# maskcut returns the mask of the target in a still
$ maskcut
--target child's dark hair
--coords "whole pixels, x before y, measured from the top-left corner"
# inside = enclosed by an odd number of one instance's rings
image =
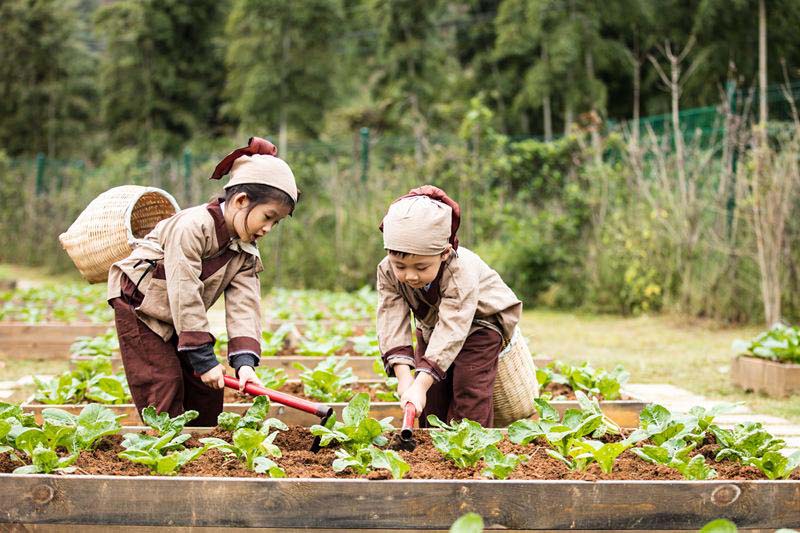
[[[398,251],[389,249],[386,249],[386,252],[390,255],[398,257],[404,259],[408,257],[413,254],[405,252]]]
[[[242,193],[246,194],[251,203],[250,209],[259,204],[270,202],[275,202],[290,209],[289,213],[290,217],[295,207],[295,203],[289,195],[284,191],[269,185],[252,183],[236,185],[224,190],[224,196],[219,197],[227,202],[237,194]],[[298,190],[298,201],[300,194]]]

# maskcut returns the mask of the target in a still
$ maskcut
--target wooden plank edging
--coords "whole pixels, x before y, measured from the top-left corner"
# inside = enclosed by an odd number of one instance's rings
[[[360,479],[175,478],[150,476],[139,477],[0,474],[0,523],[20,523],[258,527],[446,529],[459,516],[471,510],[483,516],[487,527],[519,529],[697,529],[714,518],[729,518],[741,528],[800,527],[800,481],[562,481],[424,480],[373,481]]]

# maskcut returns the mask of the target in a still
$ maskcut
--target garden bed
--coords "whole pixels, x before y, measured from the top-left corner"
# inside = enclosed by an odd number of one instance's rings
[[[93,337],[103,333],[113,325],[87,322],[61,323],[41,323],[33,324],[14,322],[0,322],[0,358],[51,359],[66,359],[70,352],[70,347],[78,337],[85,336]]]
[[[404,480],[387,480],[388,472],[380,469],[365,476],[332,471],[333,449],[323,449],[317,454],[308,451],[313,438],[305,428],[292,427],[274,440],[284,454],[276,460],[289,478],[269,479],[243,468],[242,464],[213,449],[186,465],[176,477],[150,476],[148,468],[119,458],[121,436],[105,437],[94,450],[81,452],[74,475],[15,475],[6,473],[14,466],[0,454],[0,490],[5,495],[0,507],[0,522],[23,524],[102,524],[106,525],[372,529],[376,528],[423,529],[446,529],[459,516],[471,510],[483,516],[487,527],[515,529],[697,529],[714,518],[726,517],[742,528],[800,527],[800,472],[796,471],[788,481],[766,481],[760,470],[731,461],[713,462],[719,477],[713,481],[686,481],[673,469],[647,463],[627,451],[618,459],[611,474],[603,474],[595,464],[578,473],[545,454],[545,448],[536,444],[522,446],[505,440],[498,445],[503,452],[524,453],[531,457],[503,481],[481,479],[480,467],[457,468],[434,448],[427,432],[416,431],[417,449],[397,452],[412,467]],[[707,443],[698,452],[713,459],[716,445]],[[231,436],[217,427],[209,434],[228,440]],[[186,446],[200,445],[192,439]],[[195,437],[210,435],[199,431]]]
[[[733,385],[748,391],[763,393],[769,396],[783,398],[796,394],[800,394],[800,364],[778,362],[762,358],[741,355],[734,358],[731,367],[731,378]]]

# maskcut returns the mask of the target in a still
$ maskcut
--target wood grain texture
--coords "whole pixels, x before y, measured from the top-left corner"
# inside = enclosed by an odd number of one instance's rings
[[[20,358],[41,360],[58,359],[66,360],[69,355],[69,347],[79,336],[96,336],[104,333],[112,324],[77,323],[69,324],[50,323],[41,324],[0,323],[0,359]]]
[[[451,481],[429,480],[388,481],[348,480],[298,480],[140,477],[21,475],[0,474],[0,523],[51,524],[94,524],[160,526],[198,526],[355,529],[368,528],[424,529],[446,529],[460,515],[472,511],[483,516],[487,526],[515,529],[697,529],[714,518],[728,518],[742,528],[800,528],[800,481],[691,482],[620,481],[616,482],[542,481]]]
[[[733,359],[731,366],[731,376],[732,384],[745,390],[763,393],[773,397],[784,398],[796,394],[800,394],[800,365],[781,363],[761,358],[744,356],[738,356]]]

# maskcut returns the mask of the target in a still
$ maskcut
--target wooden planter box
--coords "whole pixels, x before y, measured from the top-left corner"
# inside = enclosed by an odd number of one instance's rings
[[[0,359],[64,359],[68,358],[70,345],[80,336],[96,336],[104,333],[114,324],[99,324],[84,322],[67,324],[55,323],[30,324],[10,322],[0,323]]]
[[[532,481],[456,480],[412,480],[380,481],[360,480],[167,477],[145,476],[139,477],[0,474],[0,523],[23,525],[60,525],[57,531],[76,530],[78,525],[269,528],[274,531],[314,528],[349,530],[365,529],[446,530],[462,514],[472,511],[482,515],[487,528],[518,530],[544,529],[549,530],[696,530],[717,517],[732,520],[741,529],[800,528],[800,481]]]
[[[764,393],[769,396],[782,398],[796,394],[800,394],[800,364],[781,363],[761,358],[741,355],[734,358],[731,367],[731,378],[733,385],[748,391]]]
[[[605,401],[600,402],[601,409],[608,417],[624,428],[636,428],[639,424],[639,415],[647,403],[637,399],[627,400]],[[272,402],[269,416],[278,418],[289,425],[299,425],[309,427],[320,422],[318,418],[313,415]],[[379,419],[390,416],[394,418],[394,423],[399,424],[402,420],[402,410],[399,402],[372,402],[370,406],[370,416]],[[22,406],[24,410],[35,414],[38,423],[42,422],[41,411],[47,408],[58,408],[74,414],[79,413],[85,404],[48,405],[35,403],[31,396]],[[105,405],[118,415],[124,415],[120,420],[121,425],[137,426],[141,423],[138,413],[134,404]],[[562,415],[568,409],[579,409],[578,401],[560,400],[550,402]],[[229,403],[225,402],[223,407],[223,411],[243,414],[253,404],[249,403]],[[328,403],[334,410],[341,421],[341,412],[348,403]]]

